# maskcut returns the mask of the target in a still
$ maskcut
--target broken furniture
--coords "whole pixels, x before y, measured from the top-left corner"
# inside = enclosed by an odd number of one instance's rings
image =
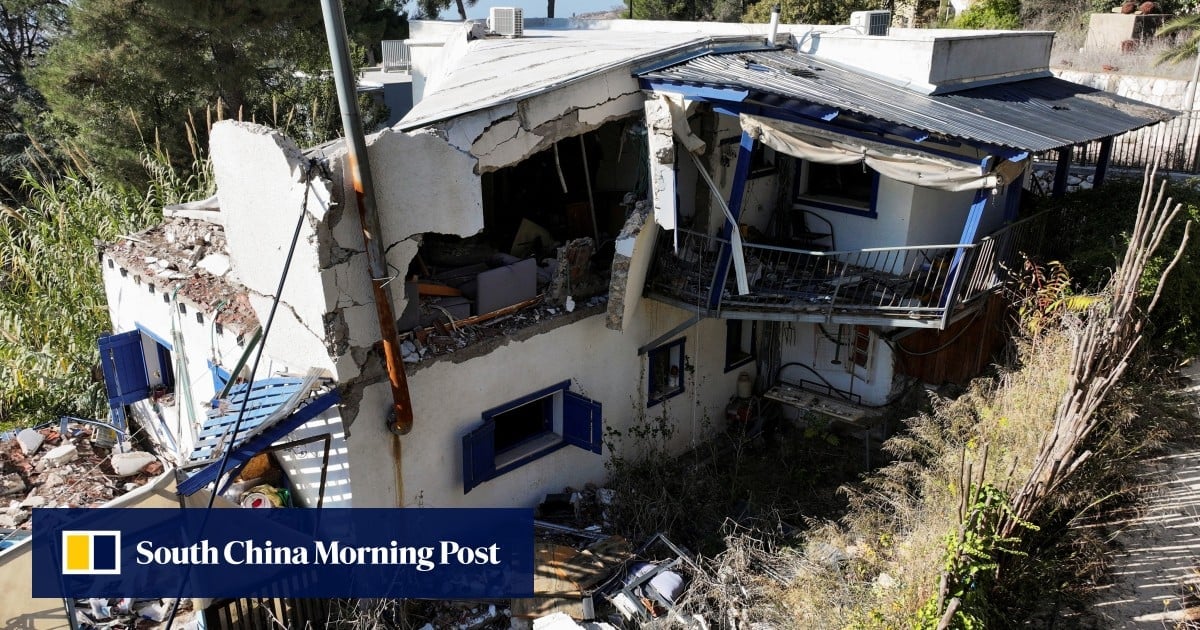
[[[854,435],[862,438],[864,446],[864,465],[870,469],[870,443],[872,431],[882,426],[885,435],[887,431],[886,420],[878,411],[863,405],[859,395],[837,389],[827,384],[813,382],[801,379],[797,384],[781,381],[766,391],[762,396],[805,413],[810,413],[820,416],[845,427]]]
[[[555,612],[563,612],[578,620],[596,619],[595,595],[598,589],[633,556],[632,548],[622,537],[601,537],[580,550],[570,545],[539,539],[535,544],[533,597],[511,600],[511,610],[514,618],[535,618]],[[554,532],[564,535],[564,528],[554,528]]]
[[[661,533],[657,533],[642,544],[633,556],[640,561],[628,563],[624,570],[613,575],[598,589],[598,593],[612,604],[627,620],[639,623],[647,623],[668,614],[686,627],[707,627],[702,623],[679,611],[677,605],[686,590],[686,580],[681,572],[686,567],[699,571],[690,553],[674,544]]]
[[[452,325],[454,321],[492,312],[535,298],[538,292],[537,265],[532,257],[521,260],[502,254],[491,258],[489,262],[477,263],[435,273],[427,280],[406,282],[407,305],[398,322],[398,329],[404,331],[420,326],[428,326],[437,321]]]

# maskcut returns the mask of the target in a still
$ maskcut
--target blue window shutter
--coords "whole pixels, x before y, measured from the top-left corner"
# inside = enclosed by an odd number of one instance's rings
[[[147,398],[149,394],[149,385],[142,345],[142,337],[140,331],[134,331],[100,337],[98,341],[101,362],[110,406],[128,404]]]
[[[495,470],[495,425],[493,421],[489,421],[463,437],[463,472],[464,494],[468,493],[471,489],[494,476]]]
[[[564,441],[583,449],[598,453],[602,452],[602,409],[601,404],[569,391],[563,391],[563,437]]]

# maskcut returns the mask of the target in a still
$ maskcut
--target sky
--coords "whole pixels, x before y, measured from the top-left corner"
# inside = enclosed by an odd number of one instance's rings
[[[488,17],[489,8],[494,6],[522,8],[524,17],[546,17],[546,0],[479,0],[475,7],[467,7],[468,19],[480,19]],[[575,14],[609,10],[618,7],[625,7],[623,0],[556,0],[556,17],[570,17]],[[457,19],[457,13],[452,2],[451,9],[442,13],[440,17],[444,19]],[[410,5],[410,14],[412,9]]]

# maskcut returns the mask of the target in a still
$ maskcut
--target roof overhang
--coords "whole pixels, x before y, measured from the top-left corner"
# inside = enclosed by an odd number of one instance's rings
[[[1039,152],[1114,136],[1175,117],[1176,112],[1052,77],[1026,79],[935,95],[917,92],[860,71],[809,55],[788,50],[707,54],[668,66],[657,64],[634,72],[645,90],[681,92],[697,100],[708,100],[736,110],[757,108],[760,115],[843,128],[853,132],[898,136],[918,144],[930,139],[960,141],[977,147]]]

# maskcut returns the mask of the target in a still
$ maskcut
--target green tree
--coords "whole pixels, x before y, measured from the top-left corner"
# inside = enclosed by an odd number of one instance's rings
[[[1172,38],[1173,44],[1161,54],[1158,60],[1159,63],[1178,63],[1196,55],[1200,41],[1200,14],[1189,14],[1174,18],[1166,23],[1157,31],[1156,36]]]
[[[69,6],[68,32],[54,43],[35,77],[35,85],[42,91],[57,121],[104,172],[120,181],[135,182],[143,176],[139,156],[153,133],[167,154],[178,159],[191,154],[186,126],[193,115],[213,107],[218,115],[306,129],[316,139],[337,132],[337,116],[319,116],[334,109],[320,78],[329,66],[319,3],[282,0],[77,0]],[[346,4],[347,25],[359,47],[374,46],[380,37],[396,35],[403,22],[392,0],[349,0]]]
[[[743,17],[744,22],[756,23],[769,22],[772,8],[775,4],[779,4],[781,8],[780,22],[784,23],[797,24],[848,24],[851,11],[856,11],[881,8],[879,0],[760,0],[747,8]]]
[[[980,0],[955,18],[952,24],[954,28],[971,29],[983,29],[1012,30],[1019,29],[1021,25],[1021,0]]]
[[[23,170],[30,166],[27,151],[31,144],[30,134],[38,127],[44,109],[44,102],[39,92],[30,85],[28,77],[48,48],[52,37],[61,30],[65,22],[66,4],[58,0],[7,0],[0,4],[0,186],[11,192],[4,197],[10,197]]]
[[[478,0],[417,0],[417,15],[422,18],[427,19],[437,19],[441,12],[447,9],[453,4],[455,7],[461,21],[467,20],[466,8],[475,6]]]
[[[66,415],[105,418],[104,384],[94,376],[98,365],[97,337],[111,327],[94,242],[111,241],[160,221],[162,206],[205,197],[212,192],[211,178],[205,161],[183,171],[172,169],[160,155],[145,158],[145,177],[151,184],[145,193],[100,179],[72,166],[52,179],[26,172],[23,178],[25,204],[14,208],[0,207],[0,427],[28,426]]]
[[[632,12],[634,19],[700,21],[740,21],[742,4],[740,0],[624,0],[627,7],[632,3]]]

